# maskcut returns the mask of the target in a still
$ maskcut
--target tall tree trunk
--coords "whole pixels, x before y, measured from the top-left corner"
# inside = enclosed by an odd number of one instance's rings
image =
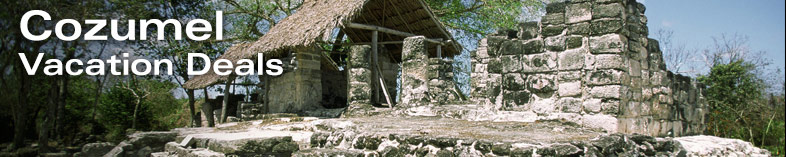
[[[42,153],[50,152],[49,145],[48,146],[50,135],[50,131],[54,126],[56,117],[58,100],[59,85],[57,84],[57,80],[53,79],[51,81],[51,86],[47,100],[46,113],[44,117],[44,120],[39,129],[39,137],[38,141],[39,147],[39,152]]]
[[[69,77],[67,76],[61,76],[62,80],[62,82],[60,85],[59,95],[56,100],[57,100],[58,104],[56,109],[57,113],[56,121],[55,125],[57,126],[53,129],[55,129],[54,136],[55,137],[59,139],[63,139],[61,136],[64,130],[63,128],[65,125],[65,111],[66,113],[65,107],[67,104],[68,91]]]
[[[95,91],[94,100],[91,111],[91,118],[94,122],[96,119],[96,114],[98,106],[99,102],[100,104],[101,92],[102,84],[102,80],[97,77],[99,76],[96,76],[96,87]]]
[[[66,113],[65,106],[67,105],[68,89],[69,79],[68,75],[64,75],[59,77],[61,81],[58,99],[55,100],[58,102],[57,110],[57,114],[54,133],[56,138],[62,139],[61,135],[64,130],[63,128],[65,125],[65,111]],[[65,55],[64,60],[69,60],[75,58],[75,52],[79,44],[76,40],[75,42],[70,42],[70,50],[67,50]],[[62,43],[67,43],[66,41]],[[63,46],[64,48],[67,46]]]
[[[27,124],[27,110],[28,102],[27,100],[29,92],[28,90],[30,86],[30,81],[29,83],[28,77],[20,76],[20,87],[18,95],[18,102],[14,112],[12,113],[14,118],[14,128],[13,149],[25,147],[24,141],[25,139],[25,131]]]
[[[141,99],[139,95],[136,90],[138,90],[138,86],[137,86],[135,74],[130,77],[132,78],[131,83],[133,84],[129,89],[134,94],[136,98],[135,98],[136,100],[134,105],[135,105],[133,113],[132,126],[131,128],[135,130],[136,130],[137,118],[139,108],[141,103]]]
[[[201,122],[199,122],[195,121],[199,118],[196,117],[195,104],[195,90],[191,89],[187,89],[186,92],[189,98],[188,103],[190,111],[191,119],[191,124],[196,127],[201,127]]]
[[[226,120],[226,114],[227,106],[229,105],[230,101],[231,92],[230,87],[231,87],[234,80],[234,77],[231,76],[227,79],[224,94],[224,99],[223,103],[220,117],[219,121],[220,123],[224,123]]]

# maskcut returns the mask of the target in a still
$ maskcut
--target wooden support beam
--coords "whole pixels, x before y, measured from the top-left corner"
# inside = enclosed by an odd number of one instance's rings
[[[437,45],[436,53],[438,58],[442,59],[442,45]]]
[[[354,23],[350,23],[346,26],[349,28],[361,29],[375,31],[391,34],[401,36],[408,37],[417,36],[416,34],[405,32],[400,31],[387,28],[378,26],[364,24]],[[439,40],[430,39],[426,39],[426,41],[442,45],[446,45],[450,43],[448,42],[447,42]]]
[[[382,42],[377,42],[377,45],[381,45],[396,44],[403,44],[403,41],[384,41]],[[360,42],[356,43],[341,43],[338,45],[371,45],[374,43],[370,42]]]
[[[379,74],[379,78],[380,84],[382,89],[387,103],[388,103],[388,107],[391,108],[393,107],[393,102],[392,104],[391,98],[387,90],[386,86],[384,82],[384,78],[380,72]],[[379,67],[375,67],[379,70],[380,70]]]
[[[378,35],[378,31],[374,31],[373,30],[371,40],[372,38],[372,46],[371,44],[372,52],[372,62],[371,66],[373,67],[377,67],[379,63],[378,56]],[[375,85],[372,83],[373,87],[374,91],[374,102],[380,101],[379,100],[380,96],[379,95],[379,88]],[[379,76],[378,74],[381,73],[378,68],[372,68],[372,82]]]
[[[372,72],[373,76],[379,78],[373,80],[379,80],[380,82],[380,86],[378,87],[375,86],[374,90],[375,94],[376,102],[380,99],[379,89],[381,88],[387,103],[388,103],[388,107],[392,107],[392,102],[390,97],[387,91],[386,87],[384,83],[384,78],[382,74],[382,70],[379,67],[379,60],[378,55],[379,51],[378,46],[378,31],[373,31],[372,34],[372,42],[371,42],[373,62],[370,66],[373,66]]]

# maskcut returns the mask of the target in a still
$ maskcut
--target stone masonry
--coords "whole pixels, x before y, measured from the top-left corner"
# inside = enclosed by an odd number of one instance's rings
[[[270,89],[269,95],[270,100],[269,113],[302,113],[306,111],[322,108],[320,103],[322,99],[322,91],[320,63],[320,56],[317,51],[312,50],[305,48],[300,48],[291,54],[293,58],[288,57],[284,59],[286,63],[284,64],[285,72],[281,75],[270,78]]]
[[[453,78],[453,65],[452,67],[453,59],[429,58],[428,61],[429,65],[428,66],[428,89],[429,89],[428,93],[431,103],[440,105],[447,104],[460,99],[459,92],[454,89],[456,89],[456,85]]]
[[[370,58],[371,50],[371,46],[367,45],[350,46],[349,56],[349,60],[347,68],[349,70],[348,77],[348,106],[346,115],[358,115],[373,109],[371,102],[372,93],[371,80]]]
[[[410,37],[405,39],[403,44],[401,78],[402,82],[401,93],[401,107],[407,108],[411,107],[433,105],[442,105],[450,103],[460,99],[460,93],[455,89],[456,85],[453,79],[452,65],[453,61],[451,59],[435,58],[429,58],[427,50],[427,42],[423,36]]]
[[[674,136],[699,134],[704,130],[702,125],[707,106],[696,81],[691,78],[674,74],[666,70],[657,41],[648,38],[647,20],[644,5],[632,0],[576,0],[549,4],[546,9],[547,13],[538,21],[521,23],[518,31],[501,31],[480,41],[477,50],[471,54],[473,67],[471,76],[472,100],[490,110],[536,113],[529,114],[573,121],[584,126],[604,129],[611,132],[638,133],[659,136]]]
[[[426,42],[425,37],[421,36],[411,37],[405,39],[403,43],[402,58],[401,91],[401,104],[398,106],[405,107],[426,106],[430,101],[428,94],[429,89],[428,84],[429,79],[428,72],[429,62],[428,53],[425,46]]]

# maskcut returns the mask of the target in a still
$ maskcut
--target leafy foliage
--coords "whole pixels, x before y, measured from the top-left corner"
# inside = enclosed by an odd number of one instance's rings
[[[764,96],[763,91],[765,88],[763,81],[753,72],[756,66],[742,59],[738,59],[727,64],[717,64],[712,67],[708,75],[698,77],[699,81],[707,86],[706,97],[710,106],[710,112],[708,116],[707,133],[716,136],[741,139],[749,141],[757,145],[764,146],[774,152],[783,152],[783,141],[784,137],[783,130],[783,103],[769,103],[773,100],[778,98],[772,96],[768,98]]]
[[[106,140],[117,141],[124,139],[127,129],[142,130],[168,130],[177,127],[185,126],[188,122],[188,113],[183,109],[184,100],[175,99],[171,91],[177,86],[171,82],[154,80],[139,80],[138,84],[139,88],[125,88],[121,82],[109,88],[102,98],[100,108],[100,116],[98,120],[107,130]],[[133,92],[140,94],[144,93],[150,95],[142,100],[139,107],[136,118],[137,127],[132,129],[132,124],[134,120],[134,112],[136,105],[137,98]],[[143,88],[147,90],[139,90]]]
[[[426,2],[433,11],[436,16],[450,29],[457,30],[462,32],[469,37],[479,37],[498,29],[513,29],[523,18],[523,11],[525,7],[538,6],[542,5],[542,2],[535,0],[447,0],[426,0]]]

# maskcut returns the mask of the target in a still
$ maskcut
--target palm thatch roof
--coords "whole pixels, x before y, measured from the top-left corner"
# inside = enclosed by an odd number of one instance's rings
[[[442,56],[453,56],[459,54],[462,47],[457,43],[422,0],[304,0],[302,6],[292,15],[282,20],[257,41],[253,42],[233,45],[218,59],[227,59],[234,62],[238,60],[256,58],[258,53],[263,53],[267,57],[279,57],[296,47],[312,47],[319,43],[330,40],[335,28],[341,28],[352,42],[358,43],[365,42],[371,42],[372,31],[368,30],[345,27],[350,23],[356,23],[373,25],[424,36],[435,39],[442,39],[450,42],[442,51]],[[219,76],[211,70],[206,74],[194,77],[186,83],[184,87],[190,89],[202,88],[220,82],[226,81],[229,76]],[[402,41],[405,37],[380,33],[379,41]],[[400,57],[401,45],[385,45],[380,48],[385,48]],[[436,56],[435,44],[430,44],[430,56]]]

